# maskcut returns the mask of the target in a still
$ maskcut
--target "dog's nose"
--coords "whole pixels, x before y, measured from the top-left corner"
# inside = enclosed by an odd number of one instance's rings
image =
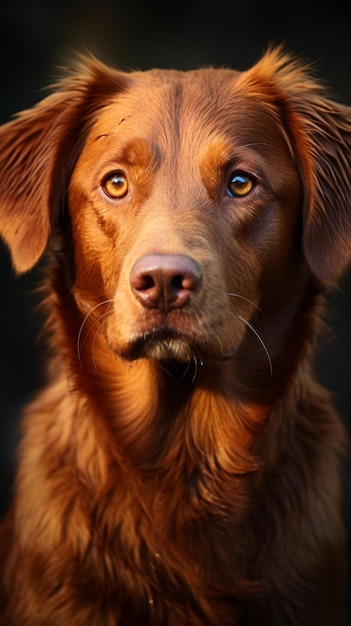
[[[130,275],[130,283],[133,291],[138,300],[147,308],[156,308],[167,312],[172,309],[184,307],[189,301],[193,293],[199,289],[202,281],[202,273],[201,266],[192,258],[184,255],[170,254],[152,254],[141,257],[134,265]]]

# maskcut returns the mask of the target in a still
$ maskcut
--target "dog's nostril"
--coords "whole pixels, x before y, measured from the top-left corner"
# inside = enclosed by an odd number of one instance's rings
[[[187,285],[190,284],[185,275],[178,275],[171,278],[171,286],[177,289],[181,289],[186,288],[184,289],[190,288],[191,290],[191,286],[188,287]]]
[[[166,312],[171,309],[184,307],[189,301],[193,293],[199,289],[202,281],[202,271],[200,265],[193,259],[184,255],[147,255],[138,259],[131,271],[130,280],[131,288],[138,299],[146,308],[159,308]]]
[[[151,275],[141,273],[134,276],[134,281],[133,288],[138,290],[138,291],[151,289],[155,286],[155,282]]]

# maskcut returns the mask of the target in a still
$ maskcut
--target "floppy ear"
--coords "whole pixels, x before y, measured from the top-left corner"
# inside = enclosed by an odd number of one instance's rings
[[[71,170],[79,152],[86,128],[96,111],[108,102],[108,97],[120,91],[126,84],[127,80],[124,74],[108,68],[92,58],[86,58],[73,70],[71,75],[61,80],[55,87],[55,91],[31,109],[21,113],[13,120],[0,128],[0,169],[2,173],[2,183],[0,189],[0,233],[10,249],[15,270],[19,273],[29,270],[38,261],[44,250],[51,232],[51,228],[57,217]]]
[[[339,278],[351,263],[351,109],[337,104],[326,99],[306,99],[300,104],[300,112],[304,117],[308,139],[308,145],[300,151],[301,172],[304,179],[305,195],[303,245],[306,258],[313,272],[324,281],[333,281]]]
[[[265,101],[281,123],[291,145],[300,173],[304,189],[303,224],[303,247],[305,256],[313,273],[323,281],[335,281],[351,263],[351,108],[336,103],[326,97],[326,90],[310,76],[307,66],[283,53],[280,46],[267,52],[254,68],[246,73],[246,80],[252,93]]]

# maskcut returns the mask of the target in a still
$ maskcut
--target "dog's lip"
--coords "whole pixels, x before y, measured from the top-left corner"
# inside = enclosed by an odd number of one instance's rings
[[[198,350],[197,345],[197,341],[187,333],[176,330],[168,326],[162,326],[150,329],[135,336],[130,340],[126,354],[128,359],[133,360],[136,358],[146,358],[153,355],[158,349],[160,353],[159,361],[170,361],[182,363],[189,362]],[[183,346],[182,350],[178,352],[178,357],[177,359],[175,347]],[[184,358],[180,358],[180,352],[184,354]],[[173,342],[173,348],[170,346]],[[166,351],[169,346],[169,352]],[[162,354],[165,355],[163,359]]]
[[[237,345],[234,345],[224,352],[214,352],[210,347],[206,345],[206,339],[198,334],[184,331],[177,330],[165,325],[166,326],[156,327],[135,336],[129,341],[128,347],[124,351],[123,356],[128,360],[135,360],[139,358],[147,358],[151,355],[152,359],[156,346],[160,347],[160,356],[155,360],[172,363],[185,364],[195,360],[200,363],[224,361],[229,360],[233,357],[237,349]],[[180,354],[185,354],[184,358],[180,358]],[[167,345],[171,349],[167,353]],[[163,351],[165,354],[164,358],[162,355]],[[179,350],[174,349],[178,346]],[[164,347],[162,351],[162,343]]]

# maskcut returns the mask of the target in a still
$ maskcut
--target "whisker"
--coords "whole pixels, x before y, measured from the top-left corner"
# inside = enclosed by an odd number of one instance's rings
[[[250,304],[259,312],[265,317],[266,317],[265,313],[262,310],[258,305],[246,297],[242,295],[235,293],[227,292],[227,295],[233,297],[244,300]]]
[[[164,366],[164,363],[166,362],[159,362],[159,365],[160,369],[168,375],[172,377],[172,378],[176,378],[176,376]]]
[[[95,332],[93,341],[92,346],[92,358],[94,369],[97,370],[96,363],[94,356],[95,344],[96,339],[103,326],[106,322],[108,317],[110,314],[110,309],[109,309],[97,320],[94,323],[90,330],[92,330],[93,327],[99,323],[99,325]]]
[[[190,368],[192,361],[189,361],[186,368],[183,373],[180,379],[181,382],[184,379]],[[193,359],[195,358],[194,356]]]
[[[95,310],[101,306],[113,302],[113,299],[108,299],[99,303],[93,307],[85,317],[80,327],[77,339],[77,352],[79,364],[82,370],[83,366],[81,358],[81,351],[85,342],[87,339],[90,330],[94,327],[98,320],[95,321],[93,325],[89,330],[87,334],[81,342],[81,339],[83,330],[86,323],[88,319]]]
[[[195,356],[193,356],[193,360],[195,365],[195,371],[192,379],[190,383],[190,387],[194,383],[199,371],[199,365],[202,366],[203,366],[203,361]]]
[[[189,386],[193,385],[194,381],[195,381],[199,371],[199,365],[203,367],[203,361],[194,355],[192,358],[192,360],[187,363],[185,368],[180,377],[179,378],[176,374],[166,367],[167,361],[159,363],[160,369],[168,375],[179,382],[183,382],[190,370],[193,363],[194,365],[194,372],[190,381]],[[170,363],[171,366],[171,362]]]
[[[237,315],[238,320],[239,319],[248,327],[258,340],[263,348],[267,357],[270,369],[270,375],[273,376],[273,370],[272,361],[267,348],[264,342],[257,331],[255,329],[252,324],[239,315]]]

